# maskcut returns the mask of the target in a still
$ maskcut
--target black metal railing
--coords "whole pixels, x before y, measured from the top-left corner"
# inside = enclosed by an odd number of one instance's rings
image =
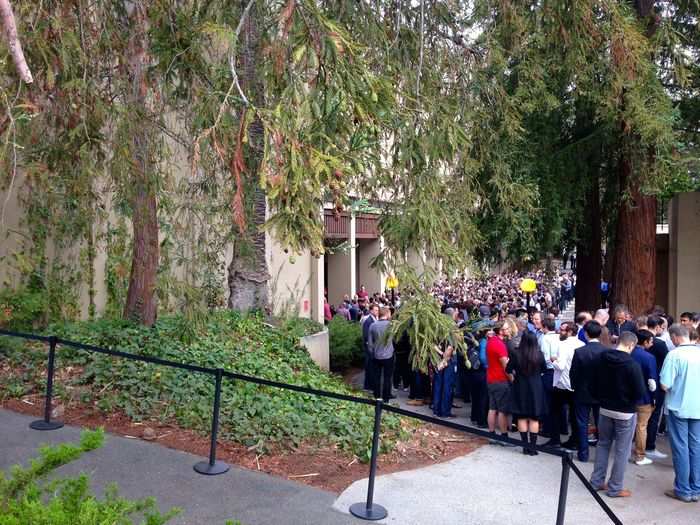
[[[191,372],[208,374],[214,377],[214,398],[209,459],[194,465],[194,470],[200,474],[215,475],[227,472],[230,466],[216,459],[216,453],[222,382],[224,378],[234,381],[241,381],[344,401],[373,406],[375,410],[367,496],[365,501],[351,505],[350,512],[356,517],[367,520],[378,520],[388,516],[388,510],[373,501],[382,412],[385,411],[481,437],[518,446],[523,445],[519,440],[492,434],[484,430],[418,413],[388,404],[379,399],[370,399],[279,382],[214,368],[200,366],[114,350],[62,339],[54,336],[45,336],[4,330],[0,330],[1,335],[49,343],[44,413],[44,419],[30,423],[30,427],[37,430],[54,430],[62,427],[64,423],[51,420],[51,416],[56,348],[60,345],[86,351],[186,370]],[[562,466],[556,525],[564,525],[570,472],[574,473],[615,525],[623,525],[621,521],[589,482],[573,461],[573,455],[568,451],[537,445],[535,449],[543,453],[560,457]]]

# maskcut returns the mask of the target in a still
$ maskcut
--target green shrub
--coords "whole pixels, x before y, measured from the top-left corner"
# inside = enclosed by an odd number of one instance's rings
[[[120,320],[108,320],[51,325],[47,332],[68,340],[186,363],[227,370],[277,381],[345,394],[358,395],[339,378],[322,371],[299,344],[297,335],[266,325],[260,316],[243,316],[235,312],[223,311],[212,314],[188,346],[177,338],[179,317],[161,317],[152,329]],[[60,345],[57,352],[57,371],[74,366],[72,380],[56,381],[56,395],[66,403],[72,400],[90,400],[105,413],[120,409],[133,420],[157,420],[163,423],[174,422],[181,427],[206,433],[210,431],[214,378],[209,375],[76,350]],[[272,444],[293,447],[305,441],[331,445],[365,458],[371,442],[373,412],[372,407],[238,381],[223,380],[219,436],[263,452]],[[7,387],[18,374],[34,392],[43,392],[46,352],[44,344],[7,345],[8,338],[0,337],[0,353],[5,353],[11,375],[0,382],[0,398],[10,396]],[[390,449],[400,429],[399,418],[388,414],[383,419],[384,444]]]
[[[0,327],[12,330],[19,330],[30,331],[41,326],[44,318],[46,317],[47,303],[47,294],[41,290],[31,290],[27,288],[23,288],[16,290],[6,288],[0,292]]]
[[[362,328],[360,323],[350,322],[339,316],[336,316],[328,323],[329,339],[330,365],[333,370],[343,370],[351,366],[361,364],[363,360],[362,335]]]
[[[79,445],[67,443],[49,447],[42,447],[39,451],[39,458],[32,460],[29,467],[14,466],[10,471],[9,479],[0,471],[0,525],[81,525],[110,524],[133,525],[135,516],[143,516],[142,525],[162,525],[180,511],[175,508],[163,516],[159,511],[153,498],[131,501],[121,498],[115,485],[108,486],[103,500],[99,500],[91,493],[88,476],[81,474],[75,478],[59,479],[42,485],[38,484],[59,467],[77,459],[84,453],[94,450],[102,445],[104,438],[102,431],[83,431]]]

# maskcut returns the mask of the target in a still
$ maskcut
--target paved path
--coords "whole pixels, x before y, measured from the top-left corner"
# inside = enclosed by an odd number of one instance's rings
[[[524,456],[520,450],[487,445],[470,454],[448,462],[411,471],[382,476],[380,471],[376,482],[375,501],[389,509],[389,518],[378,523],[402,524],[459,525],[469,524],[480,525],[535,525],[555,523],[562,462],[558,457],[541,454],[535,458]],[[653,465],[642,467],[629,463],[626,473],[626,486],[634,493],[630,499],[605,499],[625,524],[644,525],[700,525],[700,503],[684,504],[665,497],[662,493],[673,486],[673,472],[668,440],[660,435],[657,448],[670,455],[668,459],[655,461]],[[566,523],[573,525],[603,525],[611,522],[572,471],[570,481]],[[343,512],[349,504],[365,499],[367,480],[359,480],[341,494],[334,506]],[[461,407],[453,409],[456,418],[449,420],[472,427],[468,416],[471,406],[461,400],[454,400]],[[432,411],[426,406],[407,406],[407,391],[395,391],[399,405],[403,408],[432,416]],[[591,448],[591,463],[575,462],[588,478],[592,470],[595,448]],[[353,384],[362,386],[363,374],[359,373],[352,380]],[[511,432],[511,437],[519,440],[519,435]]]
[[[407,525],[504,525],[530,525],[551,524],[555,523],[562,462],[559,458],[541,454],[534,458],[523,455],[520,450],[487,445],[468,455],[448,462],[412,471],[377,476],[374,501],[388,509],[390,515],[379,523]],[[697,525],[700,521],[700,503],[684,504],[665,497],[662,492],[672,486],[673,473],[670,459],[645,467],[640,467],[630,464],[626,473],[626,486],[634,493],[631,498],[614,500],[603,496],[624,523],[636,525]],[[569,494],[565,523],[572,525],[603,525],[611,522],[572,471],[569,486]],[[356,482],[341,494],[335,504],[336,509],[343,512],[350,503],[364,500],[366,489],[366,479]],[[592,470],[592,463],[583,464],[576,462],[587,477]],[[662,442],[660,449],[667,451],[667,447]]]
[[[223,525],[227,519],[239,519],[243,525],[306,525],[357,524],[362,522],[333,510],[334,494],[272,476],[234,467],[226,474],[210,477],[194,473],[192,466],[203,458],[142,441],[108,435],[102,448],[84,455],[81,459],[60,469],[59,474],[72,475],[82,471],[90,475],[96,490],[101,491],[108,482],[117,482],[122,495],[131,498],[154,496],[163,511],[176,506],[184,511],[170,523],[174,525]],[[22,463],[35,456],[39,444],[77,441],[81,430],[72,426],[49,432],[30,431],[28,425],[33,418],[0,409],[0,469],[5,470],[13,464]]]

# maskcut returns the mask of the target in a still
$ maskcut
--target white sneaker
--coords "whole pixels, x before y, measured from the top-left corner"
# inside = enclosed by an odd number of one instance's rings
[[[646,453],[645,454],[647,458],[658,459],[664,459],[668,458],[668,455],[663,453],[658,450],[654,450],[652,451],[646,451]]]
[[[645,457],[640,460],[635,461],[634,463],[639,466],[643,466],[652,464],[654,462],[653,461]]]

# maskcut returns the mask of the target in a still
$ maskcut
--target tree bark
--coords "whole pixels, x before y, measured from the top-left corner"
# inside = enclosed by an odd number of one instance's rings
[[[633,178],[630,159],[624,153],[620,161],[620,188],[625,189],[629,192],[629,198],[620,203],[616,228],[613,268],[613,283],[612,294],[614,303],[626,305],[632,313],[640,315],[655,305],[656,287],[656,197],[643,195],[639,190],[639,182]]]
[[[257,182],[256,177],[262,159],[264,148],[264,131],[261,122],[256,117],[248,127],[248,149],[246,158],[248,186],[252,192],[252,204],[253,214],[246,239],[235,244],[232,260],[228,269],[229,274],[228,281],[230,294],[228,304],[229,308],[244,311],[255,309],[268,311],[268,282],[270,278],[267,267],[266,250],[266,235],[262,228],[266,221],[267,202],[265,194]],[[253,5],[245,21],[242,34],[240,62],[241,68],[241,87],[253,105],[260,107],[264,104],[263,88],[258,67],[263,52],[258,17],[258,7]],[[241,7],[245,8],[248,2],[244,0]]]
[[[134,3],[131,17],[133,22],[126,65],[131,85],[129,104],[137,124],[133,126],[132,153],[133,157],[132,170],[132,209],[133,243],[131,271],[124,314],[125,318],[134,320],[148,326],[154,325],[157,314],[156,284],[159,256],[156,186],[152,173],[151,130],[146,118],[149,91],[147,73],[149,59],[148,20],[145,6],[141,3]]]
[[[15,19],[9,0],[0,0],[0,16],[7,41],[8,47],[14,63],[21,79],[26,83],[33,83],[33,78],[31,72],[26,62],[20,41],[18,37]]]
[[[656,214],[657,202],[654,196],[643,195],[639,190],[641,182],[632,169],[632,161],[622,139],[619,160],[619,186],[621,194],[630,196],[621,202],[618,211],[613,259],[613,282],[612,295],[614,303],[626,305],[632,313],[639,315],[654,307],[656,292]],[[655,0],[634,0],[634,7],[640,20],[647,19],[647,37],[653,36],[659,21],[654,14]],[[626,126],[623,121],[620,136],[624,138]],[[653,154],[649,160],[653,162]]]

